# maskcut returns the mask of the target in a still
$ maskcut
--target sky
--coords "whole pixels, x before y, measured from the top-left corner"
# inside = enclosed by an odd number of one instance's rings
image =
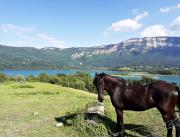
[[[37,47],[35,48],[50,47],[66,48],[73,47],[85,47],[98,46],[108,44],[117,43],[131,38],[163,36],[180,36],[180,0],[0,0],[0,44],[2,45],[22,47]]]

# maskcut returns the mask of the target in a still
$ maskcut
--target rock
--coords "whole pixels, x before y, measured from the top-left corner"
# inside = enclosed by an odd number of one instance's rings
[[[60,122],[58,123],[56,123],[56,127],[62,127],[64,124]]]
[[[103,106],[105,105],[101,102],[98,102],[98,106]]]
[[[91,119],[95,119],[99,116],[97,115],[104,116],[104,107],[103,103],[98,102],[98,105],[97,103],[98,106],[96,106],[88,108],[86,112],[89,118],[90,117]]]
[[[86,120],[87,123],[91,125],[96,125],[97,123],[93,120]]]
[[[33,115],[37,115],[38,113],[39,112],[34,112]]]
[[[104,115],[104,106],[102,104],[101,106],[93,107],[88,108],[86,112],[87,113],[91,113],[98,114],[102,116]]]

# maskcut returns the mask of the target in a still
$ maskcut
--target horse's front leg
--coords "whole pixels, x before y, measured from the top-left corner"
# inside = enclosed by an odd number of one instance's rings
[[[116,131],[118,132],[119,136],[120,137],[124,137],[124,129],[123,116],[123,110],[119,109],[116,109],[117,118],[117,122]]]

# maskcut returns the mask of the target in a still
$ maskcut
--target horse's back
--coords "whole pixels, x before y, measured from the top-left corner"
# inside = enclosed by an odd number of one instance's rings
[[[175,86],[172,84],[168,83],[165,81],[160,80],[155,82],[148,84],[150,85],[147,85],[149,89],[153,89],[154,92],[159,92],[163,94],[168,93],[168,94],[172,94],[174,90],[175,92],[176,90],[176,86]]]
[[[128,89],[127,87],[124,93],[124,101],[123,99],[124,103],[124,106],[126,110],[143,111],[148,109],[154,107],[154,103],[150,100],[152,100],[151,94],[148,91],[148,85],[130,85],[132,86],[128,86]]]

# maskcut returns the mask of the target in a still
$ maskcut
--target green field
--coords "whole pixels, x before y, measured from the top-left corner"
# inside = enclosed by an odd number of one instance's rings
[[[96,125],[87,125],[84,119],[83,114],[84,110],[89,104],[93,104],[97,99],[97,95],[83,91],[59,86],[51,84],[35,82],[29,82],[23,83],[12,82],[0,84],[0,137],[54,137],[91,136],[108,136],[106,132],[112,132],[114,131],[116,115],[108,97],[105,98],[105,112],[106,116],[101,119]],[[127,136],[135,137],[140,136],[165,136],[166,132],[164,124],[159,113],[156,109],[152,109],[147,111],[141,112],[124,111],[124,119]],[[67,121],[68,124],[62,127],[57,127],[54,125],[58,122],[54,119],[57,117],[67,116],[71,116],[71,114],[76,114],[80,115],[76,117],[70,117]],[[97,131],[101,129],[101,132]]]

